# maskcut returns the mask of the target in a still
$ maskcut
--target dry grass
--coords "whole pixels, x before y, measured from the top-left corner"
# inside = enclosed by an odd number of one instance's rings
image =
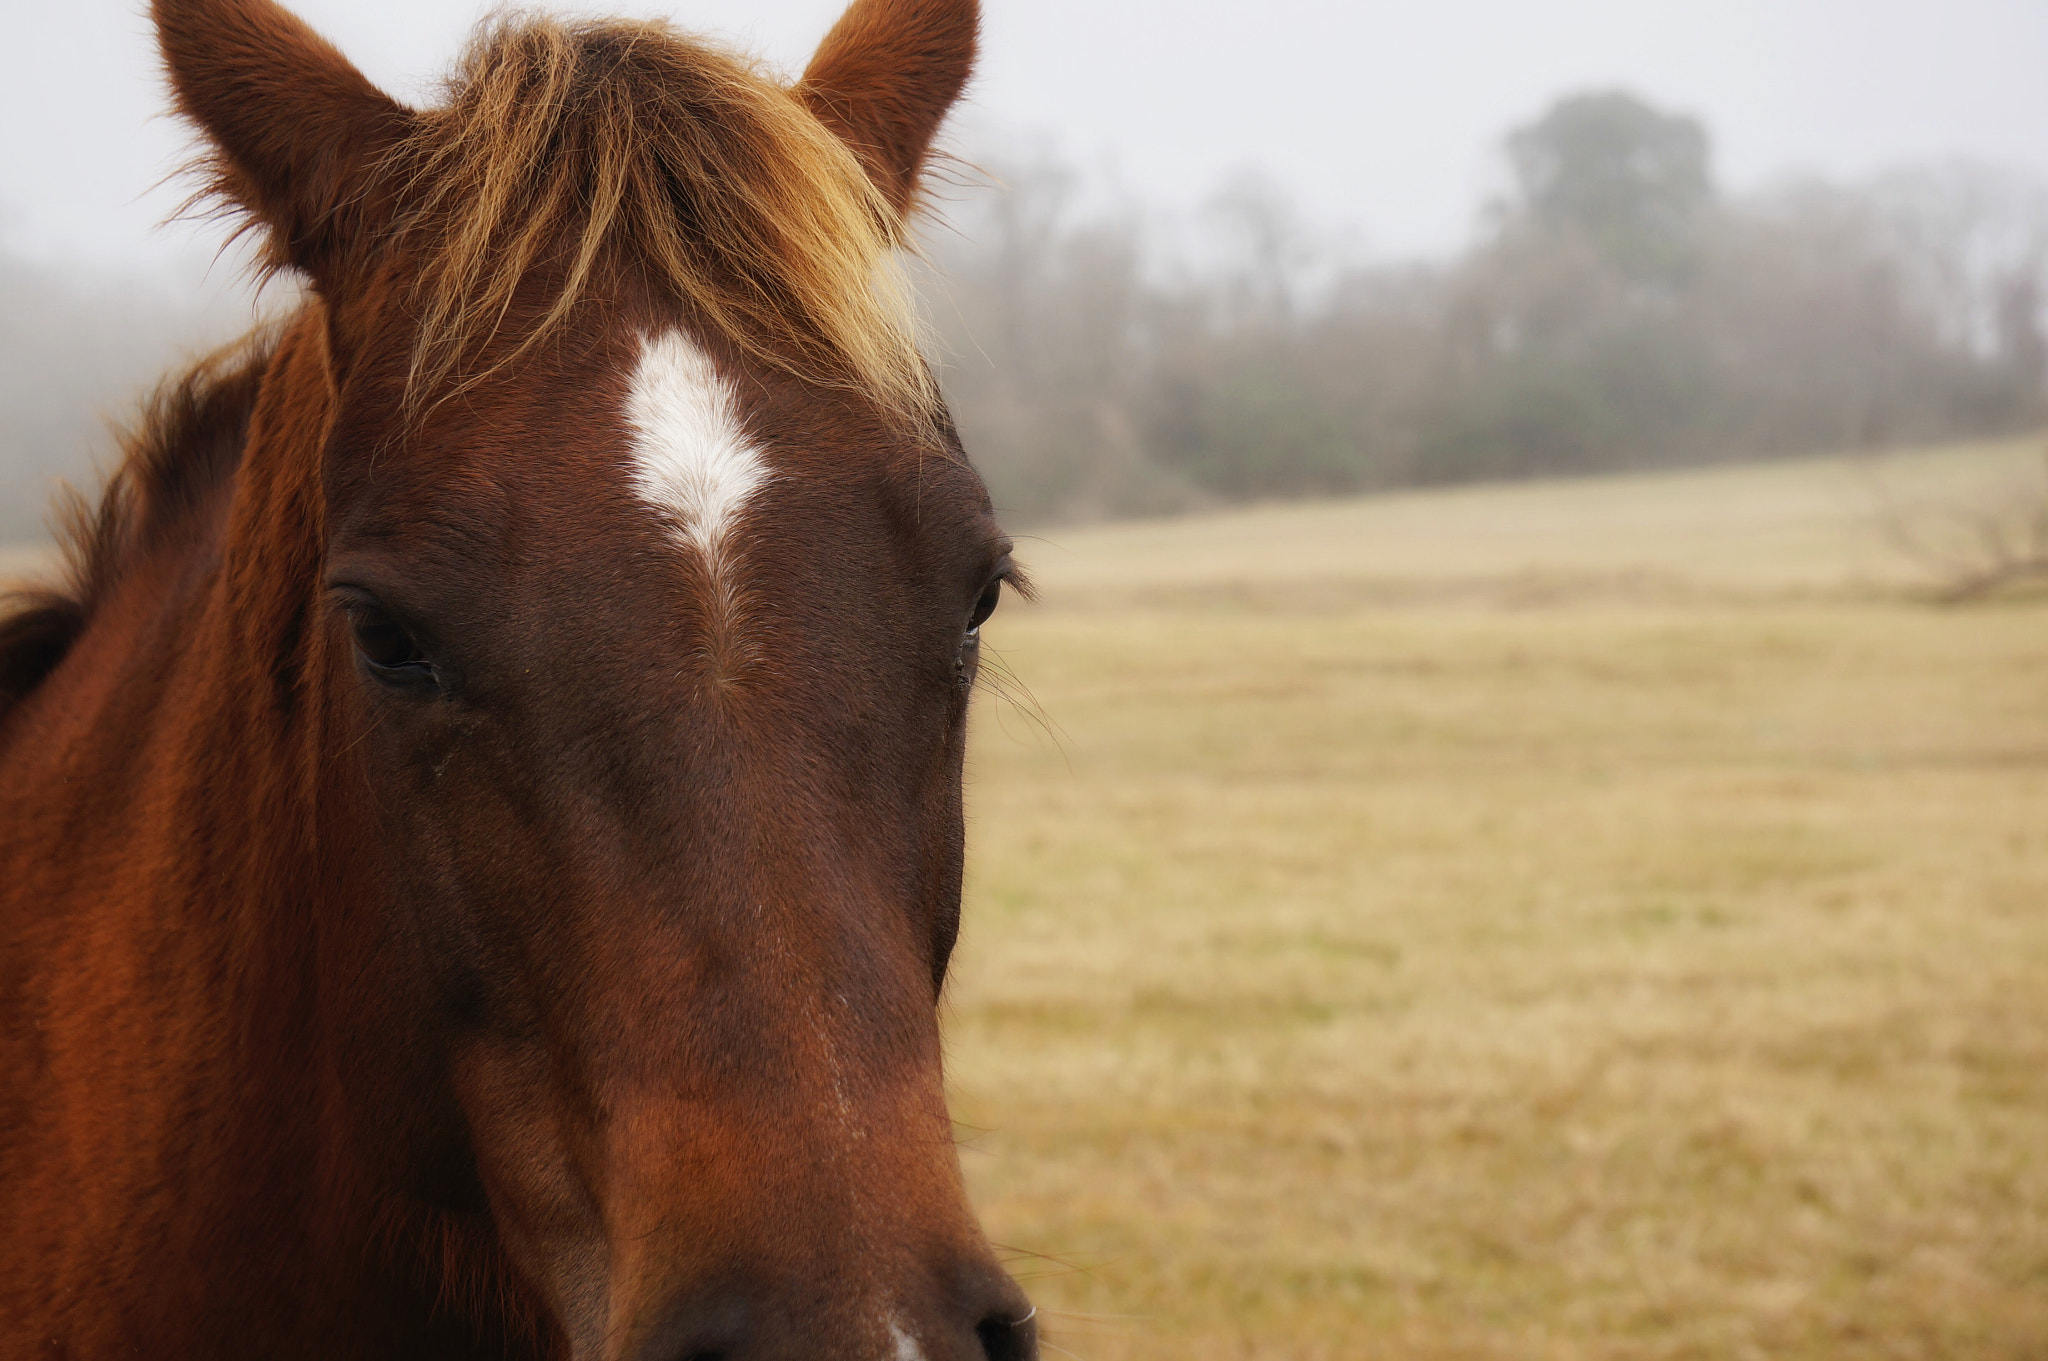
[[[1085,1358],[2042,1358],[2048,1346],[2048,607],[2022,599],[1946,611],[1913,598],[1912,566],[1885,551],[1869,469],[1817,463],[1567,485],[1454,492],[1069,533],[1031,548],[1045,603],[1006,609],[989,637],[1059,728],[1054,743],[1013,706],[984,701],[973,762],[971,903],[948,1029],[967,1168],[993,1237],[1014,1247],[1063,1352]],[[1890,497],[1963,495],[2038,453],[2013,444],[1898,459],[1882,472]]]

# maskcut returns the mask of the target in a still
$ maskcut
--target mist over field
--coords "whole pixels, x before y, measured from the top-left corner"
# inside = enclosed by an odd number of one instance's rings
[[[1285,183],[1254,169],[1232,177],[1195,211],[1170,214],[1124,196],[1028,138],[989,136],[963,151],[928,230],[925,280],[935,348],[958,423],[999,504],[1019,522],[1040,524],[1439,483],[1690,464],[2003,434],[2042,423],[2048,355],[2048,183],[2026,172],[1966,159],[1904,165],[1853,183],[1799,176],[1739,194],[1720,186],[1708,127],[1622,90],[1569,94],[1500,138],[1509,177],[1469,248],[1432,259],[1376,261],[1307,219]],[[0,540],[32,539],[52,479],[87,480],[110,451],[104,429],[168,363],[226,339],[254,314],[245,294],[157,275],[59,271],[0,255],[0,398]]]
[[[0,435],[0,545],[37,541],[58,480],[90,493],[119,456],[114,431],[135,416],[139,401],[163,378],[250,327],[258,311],[243,290],[208,289],[169,270],[139,270],[131,274],[55,269],[0,251]],[[277,288],[273,307],[289,296],[289,288]]]

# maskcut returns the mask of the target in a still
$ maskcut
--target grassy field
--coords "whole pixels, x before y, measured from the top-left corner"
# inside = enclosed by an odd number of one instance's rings
[[[1877,532],[1886,514],[2009,496],[2040,457],[2037,442],[1902,457],[1436,493],[1059,533],[1024,545],[1043,601],[1006,604],[988,639],[1045,716],[985,695],[972,762],[971,904],[947,1024],[965,1161],[985,1221],[1041,1302],[1056,1355],[1085,1358],[2048,1358],[2048,601],[2013,596],[1959,609],[1926,604],[1923,572]]]

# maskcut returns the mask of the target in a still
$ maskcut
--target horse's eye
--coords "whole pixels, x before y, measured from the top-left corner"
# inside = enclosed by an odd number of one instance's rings
[[[969,617],[967,635],[970,640],[976,639],[981,626],[994,612],[1000,600],[1002,578],[996,578],[989,583],[980,597]]]
[[[400,683],[413,683],[431,680],[433,668],[411,635],[380,606],[366,601],[350,603],[348,615],[356,647],[373,672],[382,679]]]

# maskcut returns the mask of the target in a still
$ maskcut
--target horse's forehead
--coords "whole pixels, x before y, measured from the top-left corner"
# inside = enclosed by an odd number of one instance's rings
[[[676,537],[698,555],[715,591],[725,589],[733,569],[734,539],[741,517],[771,474],[765,453],[744,429],[732,384],[720,375],[710,357],[683,332],[674,330],[643,338],[628,384],[624,411],[629,437],[628,475],[635,493],[667,523]]]
[[[634,501],[654,516],[698,569],[686,578],[709,588],[713,615],[734,617],[744,602],[739,582],[774,556],[786,557],[792,544],[830,539],[843,550],[867,532],[914,538],[918,553],[942,559],[988,554],[998,538],[979,479],[960,458],[929,459],[915,443],[873,439],[875,425],[858,424],[836,433],[825,411],[797,418],[788,405],[744,406],[741,391],[760,392],[762,384],[735,378],[683,328],[638,333],[622,358],[626,374],[618,413],[623,429],[625,479]],[[868,503],[874,517],[860,528],[860,500],[839,495],[852,486],[864,486],[884,499]],[[915,503],[916,514],[901,514],[903,503]]]

